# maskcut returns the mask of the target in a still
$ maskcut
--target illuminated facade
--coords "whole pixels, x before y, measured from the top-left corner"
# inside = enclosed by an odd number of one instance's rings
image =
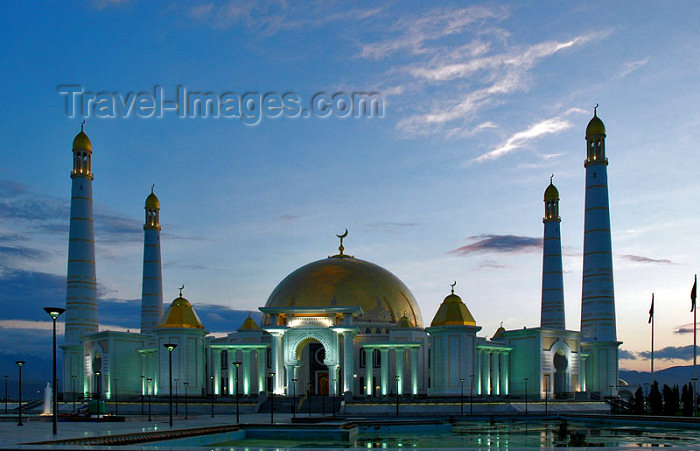
[[[64,391],[69,393],[72,379],[81,378],[76,392],[105,395],[164,394],[174,384],[174,392],[225,396],[240,393],[254,396],[265,391],[290,396],[306,393],[354,396],[417,395],[440,396],[536,396],[586,397],[588,392],[603,392],[617,380],[617,342],[615,338],[612,274],[604,147],[604,127],[596,114],[587,128],[588,156],[586,163],[586,226],[581,332],[566,329],[565,321],[558,189],[551,182],[545,191],[544,237],[540,327],[507,330],[501,326],[491,338],[477,336],[482,329],[456,291],[454,283],[429,325],[424,325],[418,302],[403,281],[380,266],[344,253],[342,233],[337,254],[300,267],[281,281],[259,309],[262,314],[260,323],[250,316],[235,330],[223,336],[211,336],[181,291],[164,312],[160,252],[160,202],[152,189],[145,202],[143,281],[140,333],[97,331],[96,302],[91,304],[94,294],[94,251],[91,220],[88,227],[73,221],[79,217],[91,218],[91,195],[76,196],[76,178],[89,194],[91,144],[81,130],[73,149],[78,172],[75,176],[71,214],[71,236],[68,277],[67,328],[64,356],[71,362],[64,372]],[[173,381],[168,380],[169,351],[173,354]],[[93,265],[75,265],[77,252]],[[92,278],[93,284],[71,285],[72,281]],[[79,323],[87,325],[85,329],[75,329]],[[171,352],[165,343],[177,345]]]

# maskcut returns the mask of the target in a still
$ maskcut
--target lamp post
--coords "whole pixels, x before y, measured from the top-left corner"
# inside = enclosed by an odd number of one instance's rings
[[[296,385],[298,380],[297,378],[293,378],[292,380],[293,384],[293,399],[292,410],[293,418],[296,418]]]
[[[274,423],[274,390],[270,392],[271,402],[271,424]],[[275,372],[270,372],[269,375],[272,379],[274,381]]]
[[[4,402],[5,406],[4,413],[7,414],[8,412],[8,381],[9,375],[4,375],[5,385],[5,395]]]
[[[188,419],[188,401],[187,397],[188,393],[188,388],[189,382],[183,382],[183,383],[185,390],[185,395],[184,399],[185,403],[185,419]]]
[[[75,375],[71,375],[71,382],[72,402],[72,413],[75,413],[75,397],[76,399],[75,384],[76,377]]]
[[[463,409],[464,405],[464,378],[460,378],[461,391],[460,394],[460,414],[463,415],[464,413]]]
[[[148,407],[148,422],[152,421],[151,414],[151,392],[150,387],[152,380],[152,378],[148,378],[146,379],[147,383],[147,387]]]
[[[243,362],[237,361],[232,363],[235,366],[236,370],[235,386],[236,394],[235,392],[236,400],[236,423],[240,425],[239,416],[239,368],[242,363]]]
[[[101,371],[97,370],[96,372],[95,370],[96,388],[97,394],[96,396],[98,401],[101,400],[100,379]],[[98,419],[99,417],[100,410],[99,407],[99,402],[98,404]]]
[[[172,385],[173,381],[172,374],[172,354],[173,350],[177,347],[177,344],[167,343],[163,345],[169,351],[169,413],[169,424],[171,428],[173,425],[173,413],[172,409],[173,405],[173,396]]]
[[[114,383],[114,392],[115,392],[114,396],[115,408],[115,416],[118,415],[118,378],[116,377],[113,379]]]
[[[213,419],[214,415],[214,375],[210,376],[211,399],[211,416]]]
[[[470,374],[470,415],[474,414],[473,413],[473,392],[474,378],[474,374]]]
[[[335,409],[336,405],[336,401],[335,397],[331,397],[332,407],[332,416],[335,417],[336,410]],[[340,389],[338,382],[336,378],[333,379],[333,383],[335,390],[336,394],[338,394]]]
[[[549,374],[546,374],[544,375],[545,379],[545,415],[548,415],[548,386]]]
[[[399,416],[399,386],[400,376],[396,375],[395,377],[396,383],[396,405],[395,412],[396,416]]]
[[[66,309],[55,307],[44,307],[44,311],[51,317],[53,324],[53,364],[52,371],[53,369],[52,386],[53,390],[52,393],[52,403],[53,413],[52,417],[53,429],[53,434],[57,435],[57,395],[56,378],[57,380],[56,371],[56,320]]]
[[[175,383],[175,399],[174,397],[175,403],[175,415],[178,415],[178,394],[179,378],[176,378],[174,379]]]
[[[645,413],[647,413],[649,405],[648,393],[649,383],[644,383],[645,389],[645,399],[646,403],[645,409]]]
[[[19,393],[18,400],[19,398],[18,411],[18,426],[23,426],[22,419],[22,371],[21,373],[22,367],[26,362],[22,360],[14,362],[18,365],[19,369]]]
[[[526,377],[524,378],[525,388],[525,415],[528,415],[528,386],[527,388],[528,378]]]
[[[611,416],[614,412],[614,406],[613,393],[613,389],[616,387],[613,385],[609,385],[610,391],[610,414]]]
[[[311,408],[312,390],[312,383],[308,382],[307,400],[309,404],[308,410],[309,416],[310,418],[312,414],[311,412]]]
[[[697,416],[696,404],[697,400],[694,395],[697,393],[697,383],[698,377],[693,377],[695,378],[692,378],[693,385],[692,386],[694,399],[692,404],[693,406],[693,412],[692,416]]]

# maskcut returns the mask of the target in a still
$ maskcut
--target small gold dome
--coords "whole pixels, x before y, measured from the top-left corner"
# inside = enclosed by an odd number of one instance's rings
[[[502,339],[504,338],[504,334],[506,331],[506,329],[501,324],[500,326],[495,333],[491,340],[497,340]]]
[[[397,326],[399,328],[412,328],[414,327],[409,318],[404,314],[399,320]]]
[[[476,326],[476,323],[472,315],[466,306],[462,301],[460,297],[452,293],[444,299],[431,323],[431,327],[444,326]]]
[[[167,309],[162,318],[161,323],[157,326],[160,328],[179,328],[204,329],[204,327],[193,308],[187,299],[186,299],[181,296],[175,299]]]
[[[546,189],[544,193],[544,201],[556,200],[560,200],[559,195],[557,188],[550,182],[550,184]]]
[[[145,203],[145,208],[148,209],[160,209],[160,205],[158,197],[152,192],[148,196]]]
[[[91,152],[91,142],[87,135],[83,131],[81,126],[81,130],[75,137],[73,143],[73,150],[86,150]]]
[[[259,326],[257,324],[253,318],[249,316],[242,324],[239,328],[238,330],[240,331],[247,330],[260,330]]]
[[[592,137],[596,135],[605,135],[606,133],[605,127],[603,121],[598,117],[596,113],[594,113],[594,117],[590,121],[587,126],[586,131],[586,137]]]

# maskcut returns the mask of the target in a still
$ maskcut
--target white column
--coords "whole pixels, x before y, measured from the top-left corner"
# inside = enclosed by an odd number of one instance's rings
[[[343,392],[353,392],[354,370],[354,353],[353,338],[354,334],[351,332],[344,332],[343,335],[344,340],[343,375]]]
[[[490,378],[489,380],[490,372],[490,351],[486,350],[482,350],[481,369],[481,394],[487,397],[490,393]]]
[[[381,363],[380,367],[381,371],[381,386],[380,390],[382,395],[388,395],[388,380],[389,358],[389,353],[387,348],[381,348],[380,351],[381,359]]]
[[[272,391],[277,394],[282,394],[282,388],[283,368],[281,363],[282,353],[282,333],[273,333],[271,339],[272,346],[271,353],[271,364],[272,370],[275,374],[272,385]]]
[[[213,349],[213,356],[212,360],[214,379],[214,394],[219,395],[221,394],[221,389],[220,385],[221,379],[221,349]]]
[[[337,365],[327,365],[329,377],[328,384],[329,389],[328,393],[331,397],[336,395],[337,387],[337,376],[338,378],[337,369],[338,369]]]
[[[418,348],[410,348],[411,368],[411,395],[417,395],[418,393]]]
[[[500,374],[500,352],[495,350],[492,354],[492,378],[494,382],[493,385],[493,391],[496,396],[501,395],[500,388],[500,381],[501,383]]]
[[[231,395],[235,394],[236,390],[235,384],[236,372],[235,367],[233,364],[237,359],[237,349],[232,349],[228,348],[227,351],[227,359],[228,381],[228,394]]]
[[[242,352],[242,358],[243,380],[238,383],[242,382],[242,393],[245,395],[251,395],[251,349],[243,349]]]
[[[373,395],[373,349],[369,348],[365,348],[360,352],[365,352],[365,369],[366,373],[365,377],[366,391],[366,395]]]
[[[503,352],[500,357],[501,359],[501,365],[500,367],[502,371],[501,381],[501,391],[503,395],[509,395],[509,352]]]
[[[266,387],[265,383],[266,379],[266,371],[267,349],[257,349],[258,367],[257,375],[258,385],[258,393],[266,391]]]
[[[399,395],[403,394],[403,389],[405,380],[404,377],[404,368],[405,352],[406,352],[404,348],[395,348],[396,364],[396,371],[395,369],[396,374],[399,378],[397,389]]]

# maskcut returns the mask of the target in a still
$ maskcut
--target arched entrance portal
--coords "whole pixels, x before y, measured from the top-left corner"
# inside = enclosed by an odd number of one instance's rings
[[[309,337],[299,343],[296,352],[296,357],[299,364],[296,368],[297,393],[309,393],[313,395],[328,395],[330,379],[329,370],[325,363],[326,359],[326,351],[322,343],[315,338]]]
[[[560,397],[565,396],[568,391],[567,374],[568,361],[565,355],[562,351],[558,351],[554,356],[553,362],[555,370],[553,391],[555,396]]]

